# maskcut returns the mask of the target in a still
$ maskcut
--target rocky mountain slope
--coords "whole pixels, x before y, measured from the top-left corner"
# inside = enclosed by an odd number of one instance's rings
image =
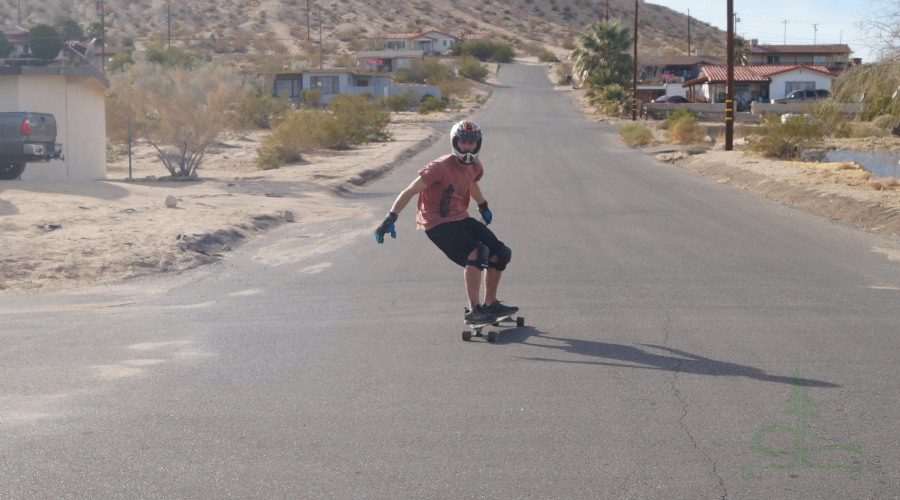
[[[411,32],[433,29],[449,32],[476,32],[518,43],[519,50],[534,51],[540,46],[571,48],[573,38],[584,32],[589,24],[607,16],[607,3],[590,0],[460,0],[442,2],[418,0],[187,0],[169,3],[165,0],[103,0],[108,37],[113,45],[130,37],[139,48],[155,40],[171,39],[195,50],[212,54],[282,55],[284,59],[315,58],[319,52],[319,25],[321,21],[324,54],[331,59],[343,52],[369,49],[380,32]],[[640,7],[639,52],[649,55],[683,55],[687,53],[688,20],[685,15],[654,4],[642,3]],[[21,26],[27,28],[38,23],[52,23],[57,16],[68,15],[84,26],[99,19],[98,3],[76,0],[0,0],[0,26],[11,27],[17,25],[21,8]],[[724,32],[694,19],[691,25],[691,46],[712,55],[723,53]],[[609,17],[632,27],[635,4],[627,0],[608,0]]]

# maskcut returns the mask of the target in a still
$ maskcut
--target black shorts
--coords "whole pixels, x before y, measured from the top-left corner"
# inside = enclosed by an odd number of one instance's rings
[[[458,221],[445,222],[425,231],[430,240],[454,262],[459,265],[466,267],[470,253],[481,245],[488,246],[491,256],[498,255],[505,247],[487,226],[472,217]]]

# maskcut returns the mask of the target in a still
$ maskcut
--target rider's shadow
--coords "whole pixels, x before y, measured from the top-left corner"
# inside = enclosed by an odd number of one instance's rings
[[[770,375],[758,368],[714,359],[668,347],[649,344],[638,344],[630,345],[571,339],[540,335],[540,339],[561,342],[557,345],[546,345],[525,342],[528,336],[542,333],[535,331],[523,339],[507,334],[507,342],[518,342],[531,346],[551,349],[595,358],[591,360],[578,361],[555,359],[542,357],[520,358],[529,360],[565,363],[574,363],[590,365],[667,371],[700,375],[719,376],[745,377],[761,381],[797,385],[799,379],[789,376]],[[808,387],[837,388],[838,384],[817,380],[803,379]]]

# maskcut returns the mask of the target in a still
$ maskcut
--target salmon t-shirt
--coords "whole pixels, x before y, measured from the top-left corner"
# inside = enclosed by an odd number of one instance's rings
[[[479,159],[474,165],[465,165],[460,163],[454,155],[449,154],[433,161],[418,171],[419,175],[428,187],[419,193],[417,205],[417,230],[427,230],[441,223],[462,220],[470,217],[467,210],[470,202],[470,185],[483,177],[483,168]]]

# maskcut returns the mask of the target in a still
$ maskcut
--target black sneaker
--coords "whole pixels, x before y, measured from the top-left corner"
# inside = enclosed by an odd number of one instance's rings
[[[466,307],[465,312],[464,321],[466,325],[478,326],[491,324],[497,321],[497,317],[491,314],[484,313],[481,305],[476,305],[473,311],[471,311]]]
[[[511,306],[507,306],[498,301],[490,305],[482,305],[481,310],[486,313],[494,316],[500,318],[510,316],[515,313],[519,311],[518,307]]]

